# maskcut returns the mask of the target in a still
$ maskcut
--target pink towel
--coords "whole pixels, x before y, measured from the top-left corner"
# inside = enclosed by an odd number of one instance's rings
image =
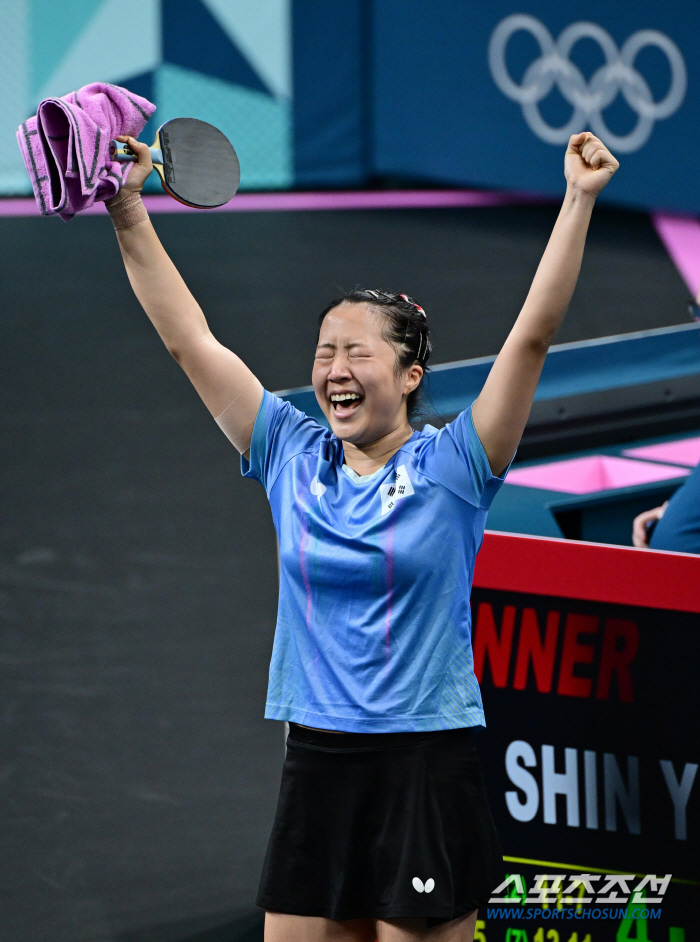
[[[153,104],[123,88],[105,83],[93,83],[61,98],[50,98],[41,102],[36,115],[20,126],[17,137],[40,211],[45,215],[59,214],[66,221],[95,202],[107,200],[119,191],[132,166],[131,162],[121,163],[109,158],[110,141],[119,135],[137,136],[155,110]]]

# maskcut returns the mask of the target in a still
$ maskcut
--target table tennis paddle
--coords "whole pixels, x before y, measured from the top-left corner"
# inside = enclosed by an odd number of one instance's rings
[[[177,118],[163,124],[157,131],[154,143],[150,148],[154,168],[159,175],[164,190],[175,199],[188,206],[196,208],[214,208],[227,203],[236,193],[240,180],[240,166],[236,152],[226,136],[215,127],[201,120],[190,118]],[[114,140],[109,149],[112,158],[121,161],[136,161],[137,157],[127,144]]]

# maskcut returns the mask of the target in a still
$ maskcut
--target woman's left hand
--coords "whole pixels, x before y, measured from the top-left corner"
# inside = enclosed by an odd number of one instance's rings
[[[619,167],[619,163],[616,159],[598,138],[590,132],[583,132],[570,137],[565,157],[565,176],[568,184],[594,198],[602,191]]]

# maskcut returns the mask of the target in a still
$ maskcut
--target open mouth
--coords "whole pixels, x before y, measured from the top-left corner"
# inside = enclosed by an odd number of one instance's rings
[[[359,393],[350,392],[348,393],[335,393],[330,396],[331,405],[334,415],[340,418],[344,418],[353,414],[359,407],[364,399]]]

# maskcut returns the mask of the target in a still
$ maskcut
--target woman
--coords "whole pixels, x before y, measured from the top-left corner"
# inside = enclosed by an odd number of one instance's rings
[[[138,195],[152,167],[147,146],[125,137],[139,158],[121,192],[108,204],[132,287],[167,347],[186,372],[211,413],[242,456],[243,473],[260,481],[267,490],[281,547],[280,603],[265,716],[291,722],[277,816],[265,862],[258,903],[267,910],[265,935],[267,942],[314,942],[318,940],[472,940],[479,908],[502,877],[502,862],[469,729],[484,722],[471,655],[469,597],[475,556],[482,539],[487,511],[520,441],[549,344],[562,320],[575,286],[594,200],[617,169],[617,161],[590,132],[571,137],[565,157],[566,197],[525,304],[474,405],[443,430],[414,431],[409,422],[431,349],[426,314],[409,296],[358,290],[332,303],[321,316],[312,381],[331,432],[265,390],[248,368],[211,335],[203,314],[157,239]]]

